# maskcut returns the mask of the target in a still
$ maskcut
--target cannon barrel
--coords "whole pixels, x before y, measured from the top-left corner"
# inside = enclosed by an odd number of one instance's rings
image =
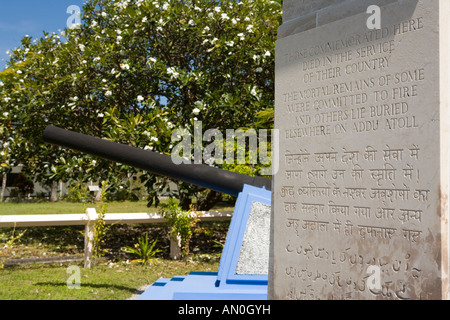
[[[43,135],[44,141],[56,145],[85,153],[124,164],[160,175],[230,195],[237,196],[243,189],[244,184],[265,188],[271,191],[271,179],[260,177],[253,177],[201,164],[187,163],[175,164],[170,156],[106,140],[96,137],[75,132],[53,126],[47,126],[44,131]]]

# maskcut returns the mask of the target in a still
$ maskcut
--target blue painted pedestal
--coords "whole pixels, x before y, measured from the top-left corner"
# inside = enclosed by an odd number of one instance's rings
[[[233,216],[230,225],[225,245],[222,254],[218,272],[192,272],[186,276],[176,276],[171,279],[160,278],[141,295],[137,300],[267,300],[267,294],[268,274],[238,274],[235,272],[238,262],[240,252],[253,202],[257,202],[270,206],[271,202],[271,192],[266,189],[245,185],[243,190],[238,196]]]

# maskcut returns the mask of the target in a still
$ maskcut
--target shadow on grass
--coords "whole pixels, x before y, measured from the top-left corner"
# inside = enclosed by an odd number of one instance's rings
[[[124,286],[118,285],[97,284],[81,283],[81,287],[83,287],[95,289],[114,289],[118,290],[127,291],[134,294],[138,291],[136,288],[132,288]],[[53,286],[66,287],[68,283],[64,282],[50,281],[48,282],[40,282],[34,283],[34,285],[39,286]]]

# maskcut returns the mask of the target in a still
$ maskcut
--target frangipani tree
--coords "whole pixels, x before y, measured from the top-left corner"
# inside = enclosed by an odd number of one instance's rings
[[[22,46],[13,52],[9,67],[0,77],[8,85],[13,103],[6,112],[12,115],[20,142],[14,154],[21,161],[30,163],[29,170],[43,179],[59,179],[112,180],[136,174],[133,168],[110,163],[44,144],[40,138],[45,125],[51,124],[143,148],[169,154],[174,144],[171,137],[174,130],[182,128],[193,135],[195,121],[201,121],[203,128],[222,130],[255,127],[258,113],[273,109],[274,97],[274,47],[277,29],[281,21],[281,1],[255,0],[194,0],[190,1],[164,0],[88,0],[83,8],[82,24],[77,28],[63,30],[62,35],[46,35],[34,42],[27,38],[22,41]],[[179,183],[179,192],[185,208],[194,194],[206,202],[198,205],[204,210],[219,197],[215,194]],[[155,198],[157,194],[154,184],[160,181],[165,187],[167,180],[145,173],[141,177]],[[234,170],[235,166],[227,164],[226,169]],[[264,123],[262,127],[269,127],[271,123]]]

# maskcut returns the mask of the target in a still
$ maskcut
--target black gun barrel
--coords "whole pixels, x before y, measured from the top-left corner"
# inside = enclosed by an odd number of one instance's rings
[[[233,196],[237,196],[243,189],[244,184],[255,186],[271,190],[271,179],[263,177],[253,177],[201,164],[187,163],[175,164],[170,156],[110,141],[96,137],[71,131],[50,125],[44,131],[43,137],[46,142],[99,157],[105,159],[110,160],[174,179],[183,181],[195,185]]]

